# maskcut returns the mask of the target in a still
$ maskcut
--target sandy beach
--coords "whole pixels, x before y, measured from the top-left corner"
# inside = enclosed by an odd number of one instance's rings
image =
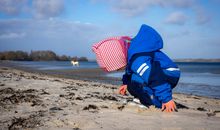
[[[61,78],[43,74],[28,72],[8,67],[0,67],[0,129],[4,130],[7,129],[44,129],[55,130],[59,129],[82,130],[95,130],[99,129],[108,130],[145,130],[149,129],[178,130],[192,129],[197,130],[214,130],[220,129],[220,100],[196,96],[192,95],[176,94],[173,96],[178,108],[178,112],[168,113],[164,112],[151,106],[148,108],[144,108],[132,101],[133,97],[129,95],[122,96],[117,93],[118,86],[94,81],[90,81],[73,79]]]

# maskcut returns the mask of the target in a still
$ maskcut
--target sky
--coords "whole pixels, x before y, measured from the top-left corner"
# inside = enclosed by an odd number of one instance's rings
[[[90,59],[95,59],[95,55],[91,50],[92,45],[106,38],[114,36],[125,36],[125,35],[133,37],[137,34],[142,24],[146,24],[157,30],[162,37],[164,42],[164,48],[161,50],[173,59],[194,58],[215,59],[220,57],[220,0],[0,0],[0,51],[21,50],[29,52],[32,50],[51,50],[60,55],[77,56],[79,57],[84,56]]]

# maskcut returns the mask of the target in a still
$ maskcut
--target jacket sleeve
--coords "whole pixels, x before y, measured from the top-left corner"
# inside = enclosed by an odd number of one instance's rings
[[[156,86],[152,88],[156,97],[159,98],[157,99],[163,103],[166,103],[170,101],[171,99],[172,101],[172,92],[171,85],[168,83],[163,84],[158,86]]]
[[[145,83],[148,83],[148,81],[151,69],[151,59],[153,59],[149,56],[141,56],[139,57],[132,63],[131,68],[132,73],[134,73],[139,76],[140,76],[142,80],[144,80]]]
[[[127,85],[128,83],[129,77],[127,73],[125,73],[122,78],[123,85]]]

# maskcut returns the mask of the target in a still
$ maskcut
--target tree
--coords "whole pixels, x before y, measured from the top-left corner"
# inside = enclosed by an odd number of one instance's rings
[[[78,61],[87,61],[89,60],[85,57],[82,57],[78,58]]]
[[[69,61],[70,59],[71,58],[65,55],[61,55],[63,56],[58,56],[58,60],[63,61]]]
[[[15,60],[16,58],[16,53],[13,51],[9,51],[5,52],[5,59],[8,60]]]
[[[5,60],[5,56],[3,52],[0,52],[0,60]]]
[[[76,56],[75,56],[70,59],[73,61],[78,61],[78,57]]]
[[[21,60],[19,61],[29,60],[29,56],[27,52],[20,51],[16,51],[15,54],[15,59],[13,60]]]
[[[53,51],[31,51],[30,56],[31,59],[35,61],[48,61],[57,60],[58,59],[56,55]]]
[[[50,61],[54,60],[67,61],[73,60],[74,61],[87,61],[89,60],[85,57],[81,57],[79,58],[76,56],[72,57],[72,58],[69,56],[64,55],[60,56],[53,52],[53,51],[48,50],[46,51],[31,51],[31,52],[29,55],[27,52],[21,51],[10,51],[0,52],[0,60],[14,60],[25,61],[29,60],[34,61]]]

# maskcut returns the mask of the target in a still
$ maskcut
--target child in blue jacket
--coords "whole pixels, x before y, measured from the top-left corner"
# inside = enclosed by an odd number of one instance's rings
[[[153,105],[166,111],[171,112],[175,110],[176,106],[173,100],[172,95],[172,89],[177,85],[180,75],[180,71],[176,64],[166,55],[161,51],[159,50],[163,48],[163,42],[161,36],[151,27],[147,25],[142,25],[138,33],[131,41],[130,46],[127,53],[127,61],[128,61],[124,76],[123,77],[123,84],[119,90],[120,94],[125,94],[126,90],[133,96],[139,99],[142,104],[146,106]]]

